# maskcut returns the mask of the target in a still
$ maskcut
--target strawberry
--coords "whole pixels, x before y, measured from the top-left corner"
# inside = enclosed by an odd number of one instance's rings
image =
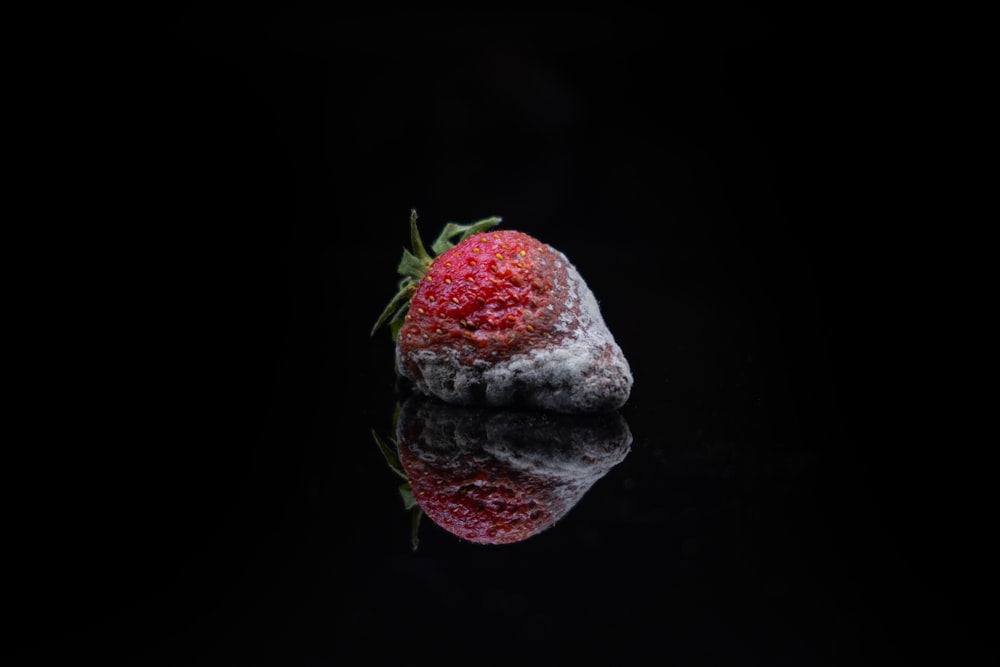
[[[405,250],[397,271],[403,276],[398,293],[383,312],[371,332],[390,321],[398,372],[423,392],[452,404],[503,407],[518,406],[572,413],[611,411],[623,406],[629,397],[633,379],[628,362],[606,325],[592,291],[563,253],[523,232],[512,230],[491,230],[501,218],[489,218],[467,225],[448,224],[431,248],[435,256],[427,252],[420,237],[414,210],[410,220],[412,252]]]
[[[403,493],[435,524],[466,541],[482,544],[504,544],[522,541],[544,531],[564,517],[599,480],[628,455],[633,438],[626,422],[618,413],[574,415],[535,410],[475,408],[451,405],[417,394],[408,398],[399,411],[396,428],[397,459],[380,443],[393,469],[407,480],[410,493]]]

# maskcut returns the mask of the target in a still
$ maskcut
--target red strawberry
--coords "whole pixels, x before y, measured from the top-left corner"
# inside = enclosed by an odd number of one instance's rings
[[[604,321],[594,295],[564,254],[520,231],[486,231],[500,222],[500,218],[489,218],[470,225],[448,224],[432,247],[434,258],[425,250],[416,227],[416,212],[411,212],[412,253],[405,250],[398,271],[404,276],[399,292],[385,310],[372,331],[391,319],[398,371],[422,391],[456,405],[521,406],[573,413],[615,410],[628,401],[633,381],[630,367]]]
[[[534,410],[499,410],[453,406],[417,395],[409,398],[399,411],[396,438],[399,468],[409,484],[413,499],[426,516],[449,532],[465,540],[483,544],[502,544],[522,541],[549,528],[566,515],[591,487],[629,454],[632,436],[624,419],[617,413],[573,415]]]

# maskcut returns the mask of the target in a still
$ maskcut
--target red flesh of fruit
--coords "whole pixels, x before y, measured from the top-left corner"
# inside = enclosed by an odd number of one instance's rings
[[[449,346],[461,351],[463,364],[495,354],[522,352],[545,343],[562,308],[556,294],[550,267],[556,255],[548,246],[522,232],[508,230],[476,234],[435,258],[412,298],[406,320],[400,331],[400,344],[418,348],[428,346]]]

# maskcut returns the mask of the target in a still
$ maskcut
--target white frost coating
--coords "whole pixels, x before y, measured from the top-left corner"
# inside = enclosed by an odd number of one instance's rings
[[[628,399],[633,383],[630,367],[603,319],[597,300],[574,266],[559,252],[571,281],[567,287],[566,309],[555,326],[555,331],[568,335],[550,348],[537,349],[494,363],[479,361],[472,367],[460,365],[453,350],[432,351],[424,349],[410,354],[409,359],[419,367],[423,377],[411,378],[420,390],[453,404],[502,406],[525,405],[560,412],[587,412],[613,410],[622,406]]]
[[[587,488],[625,458],[629,452],[632,439],[631,434],[626,425],[617,439],[604,441],[593,441],[579,440],[575,449],[570,452],[557,452],[553,454],[551,450],[526,448],[514,446],[508,441],[501,438],[486,438],[481,444],[483,449],[512,469],[521,470],[534,476],[561,480],[565,482],[576,481],[583,481]]]

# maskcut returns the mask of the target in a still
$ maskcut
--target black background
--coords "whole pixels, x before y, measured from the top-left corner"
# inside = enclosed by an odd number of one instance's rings
[[[34,231],[41,232],[29,280],[53,289],[39,310],[54,323],[26,329],[46,368],[19,392],[40,412],[10,459],[7,604],[16,616],[5,648],[22,657],[96,656],[106,664],[387,664],[413,658],[462,663],[593,659],[691,664],[891,664],[913,655],[977,648],[977,620],[962,604],[962,592],[979,581],[952,558],[971,566],[969,531],[981,529],[952,490],[952,473],[912,437],[901,387],[918,377],[900,331],[898,216],[887,214],[906,149],[897,91],[909,54],[868,21],[744,8],[717,8],[697,14],[404,14],[337,16],[276,15],[245,22],[191,12],[142,29],[85,31],[52,52],[37,119],[47,188]],[[396,394],[389,334],[369,330],[394,290],[411,207],[428,239],[444,224],[495,215],[565,252],[588,281],[636,376],[632,398],[622,411],[634,435],[632,451],[558,526],[521,544],[493,548],[463,544],[427,521],[417,553],[409,552],[408,520],[370,431],[389,436]]]

